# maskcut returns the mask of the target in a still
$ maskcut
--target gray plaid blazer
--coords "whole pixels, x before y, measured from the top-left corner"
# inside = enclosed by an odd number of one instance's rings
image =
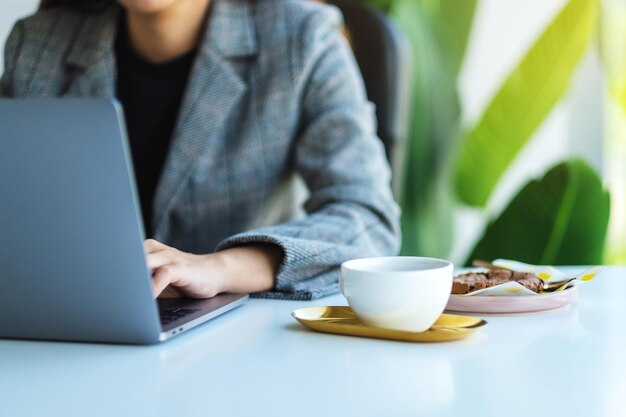
[[[390,192],[390,172],[380,140],[376,137],[373,107],[366,99],[363,83],[352,53],[339,30],[342,23],[338,9],[304,0],[216,0],[185,92],[173,139],[154,198],[154,238],[186,252],[203,253],[256,242],[278,244],[286,254],[277,274],[275,290],[256,296],[308,300],[337,292],[338,265],[353,258],[395,254],[399,247],[399,210]],[[51,9],[17,22],[5,46],[5,70],[0,81],[0,97],[114,97],[116,89],[116,66],[113,47],[120,8],[116,4],[97,14],[83,14],[67,9]],[[306,202],[293,197],[299,185],[306,185]]]

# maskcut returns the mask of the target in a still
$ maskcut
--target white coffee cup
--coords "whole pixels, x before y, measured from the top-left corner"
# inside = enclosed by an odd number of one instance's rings
[[[342,263],[339,284],[342,292],[355,314],[367,325],[391,329],[418,332],[425,331],[431,327],[444,310],[450,296],[453,277],[453,264],[449,261],[433,258],[396,256],[358,259]]]

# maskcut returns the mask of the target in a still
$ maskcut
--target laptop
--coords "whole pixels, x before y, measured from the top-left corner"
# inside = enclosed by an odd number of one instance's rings
[[[222,294],[210,299],[176,299],[154,300],[151,287],[151,274],[147,267],[143,246],[144,232],[121,108],[115,101],[87,99],[51,100],[0,100],[0,338],[144,344],[152,344],[170,339],[242,304],[249,296],[245,294]]]

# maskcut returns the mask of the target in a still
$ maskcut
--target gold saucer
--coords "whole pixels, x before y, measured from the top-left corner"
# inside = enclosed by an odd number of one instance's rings
[[[424,332],[401,331],[367,326],[360,321],[352,311],[350,307],[342,306],[322,306],[298,309],[292,312],[292,316],[303,325],[313,330],[321,332],[355,336],[415,342],[437,342],[457,340],[466,337],[488,322],[475,317],[446,314],[442,314],[432,327]]]

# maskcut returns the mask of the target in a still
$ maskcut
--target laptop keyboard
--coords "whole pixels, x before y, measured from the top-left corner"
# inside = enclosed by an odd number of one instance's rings
[[[201,309],[183,308],[163,308],[158,312],[160,312],[161,324],[166,325],[185,317],[198,311]]]

